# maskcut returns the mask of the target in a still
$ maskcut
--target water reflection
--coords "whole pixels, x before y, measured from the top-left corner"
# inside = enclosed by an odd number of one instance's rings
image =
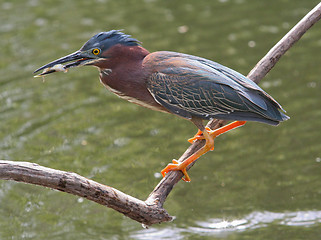
[[[271,223],[275,224],[291,226],[309,226],[313,224],[321,222],[321,211],[300,211],[296,212],[278,213],[265,211],[263,212],[254,212],[246,216],[242,219],[231,220],[231,221],[220,219],[212,219],[206,222],[196,222],[201,227],[191,227],[190,230],[197,232],[212,232],[235,231],[241,231],[259,228],[266,227]]]
[[[41,133],[44,129],[48,129],[51,122],[57,121],[57,119],[61,117],[65,114],[69,113],[80,107],[87,105],[93,104],[97,102],[97,98],[91,97],[86,99],[81,102],[77,102],[63,107],[58,108],[55,112],[50,112],[45,115],[35,119],[28,121],[21,126],[16,132],[10,134],[4,137],[0,142],[0,148],[3,148],[3,154],[8,154],[12,151],[16,151],[18,148],[22,148],[27,141],[37,134]],[[18,137],[19,141],[15,143],[15,149],[10,149],[9,147],[11,143],[15,141]]]
[[[321,211],[303,211],[280,213],[266,211],[262,212],[256,212],[251,213],[243,218],[231,220],[221,219],[210,219],[207,221],[202,221],[196,222],[197,227],[189,227],[186,229],[177,227],[162,229],[153,228],[146,230],[142,230],[137,232],[130,237],[141,240],[146,239],[183,239],[185,233],[195,234],[199,236],[209,236],[214,235],[217,237],[224,237],[230,233],[269,227],[271,225],[278,225],[293,226],[308,227],[321,222]]]

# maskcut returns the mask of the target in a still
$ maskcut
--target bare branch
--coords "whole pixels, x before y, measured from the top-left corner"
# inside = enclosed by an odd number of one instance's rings
[[[306,15],[271,49],[256,65],[250,72],[247,77],[257,83],[271,70],[278,61],[285,53],[288,50],[300,39],[307,30],[313,26],[316,22],[320,20],[321,16],[321,2]]]
[[[167,213],[165,209],[161,208],[156,205],[150,205],[141,200],[128,195],[116,189],[96,182],[81,176],[75,173],[57,170],[41,166],[37,164],[27,162],[5,161],[0,159],[0,179],[11,180],[33,184],[47,187],[79,196],[114,209],[115,210],[141,223],[148,225],[172,220],[172,217]]]
[[[145,202],[135,198],[109,186],[103,185],[74,173],[56,170],[40,166],[36,164],[24,162],[6,161],[0,160],[0,179],[11,180],[39,185],[80,196],[111,208],[141,223],[148,225],[169,221],[172,219],[163,207],[164,202],[176,183],[180,180],[183,175],[180,171],[169,172],[160,182],[151,193]],[[295,42],[299,40],[306,31],[321,18],[321,2],[314,8],[276,44],[252,70],[247,76],[257,83],[269,72],[280,58]],[[199,140],[192,144],[178,160],[182,161],[202,147],[204,144],[204,140]],[[227,122],[218,120],[212,120],[207,124],[211,129],[215,129],[224,125]]]

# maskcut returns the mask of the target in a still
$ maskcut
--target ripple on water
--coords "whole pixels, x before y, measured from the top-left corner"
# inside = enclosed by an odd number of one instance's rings
[[[206,233],[215,233],[241,231],[266,227],[271,223],[280,225],[295,226],[309,226],[321,222],[321,211],[302,211],[294,212],[278,213],[265,211],[263,212],[254,212],[246,216],[242,219],[237,219],[229,221],[222,219],[211,219],[205,222],[197,222],[198,227],[192,227],[189,229],[193,232]]]
[[[69,114],[75,110],[79,108],[79,106],[89,105],[97,102],[99,99],[92,97],[79,102],[74,103],[60,108],[54,112],[51,112],[45,115],[40,118],[35,119],[25,122],[21,127],[17,129],[17,131],[6,136],[0,141],[0,148],[3,148],[2,151],[9,147],[12,142],[15,142],[15,149],[22,148],[25,142],[35,135],[48,128],[49,128],[50,124],[60,118],[65,114]],[[6,152],[9,153],[10,149]]]
[[[228,220],[224,219],[210,219],[207,221],[200,221],[196,222],[197,227],[182,228],[176,227],[163,229],[151,228],[147,230],[141,230],[132,235],[132,238],[141,240],[144,239],[182,239],[186,233],[190,233],[200,235],[225,235],[234,232],[242,232],[244,231],[267,227],[271,224],[276,225],[295,226],[308,227],[312,225],[321,223],[321,211],[314,211],[303,211],[280,213],[266,211],[262,212],[253,212],[241,219]]]

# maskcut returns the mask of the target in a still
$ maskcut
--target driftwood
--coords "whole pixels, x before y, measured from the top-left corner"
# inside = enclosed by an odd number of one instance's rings
[[[151,193],[147,199],[143,201],[128,195],[116,189],[96,182],[81,176],[75,173],[62,171],[44,167],[34,163],[0,160],[0,179],[18,181],[47,187],[79,196],[114,209],[115,210],[134,220],[146,225],[170,221],[173,219],[163,207],[165,200],[175,185],[183,176],[180,171],[170,172],[164,177]],[[301,38],[303,34],[321,18],[321,2],[315,7],[296,25],[261,59],[248,75],[250,79],[257,83],[269,72],[284,53],[297,41]],[[203,146],[205,140],[198,140],[191,145],[180,158],[179,161],[182,161]],[[212,129],[215,129],[225,124],[225,121],[217,120],[212,120],[206,125]]]

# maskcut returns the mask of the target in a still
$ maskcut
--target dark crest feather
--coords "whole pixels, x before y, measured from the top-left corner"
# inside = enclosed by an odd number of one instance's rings
[[[112,31],[105,32],[101,32],[95,35],[85,43],[81,49],[81,50],[85,50],[90,49],[96,47],[104,48],[108,48],[114,45],[118,44],[122,44],[128,46],[136,46],[140,45],[140,42],[136,39],[132,38],[131,35],[128,35],[123,33],[119,30],[110,30]]]

